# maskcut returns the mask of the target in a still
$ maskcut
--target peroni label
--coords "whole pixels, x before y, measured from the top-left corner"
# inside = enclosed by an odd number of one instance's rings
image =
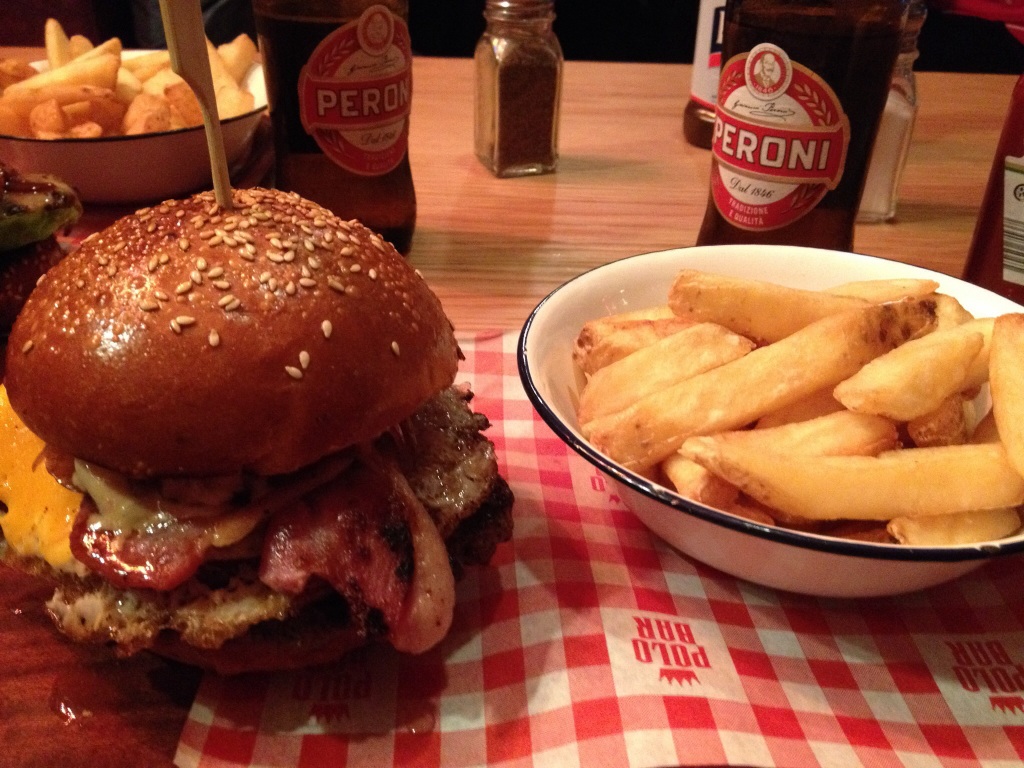
[[[721,215],[736,227],[747,230],[771,230],[790,224],[810,212],[842,178],[850,136],[849,120],[832,88],[813,72],[790,58],[784,50],[767,42],[732,58],[723,66],[720,81],[712,150],[718,167],[711,180],[712,196]]]
[[[372,176],[387,174],[400,163],[407,150],[409,117],[411,106],[411,44],[407,25],[382,4],[366,8],[360,17],[334,30],[318,45],[301,71],[298,82],[300,118],[304,128],[328,157],[340,166],[356,174]]]

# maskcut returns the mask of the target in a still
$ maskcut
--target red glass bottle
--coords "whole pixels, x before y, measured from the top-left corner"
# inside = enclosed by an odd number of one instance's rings
[[[696,244],[786,244],[850,250],[853,244],[853,230],[871,151],[888,92],[909,0],[726,0],[725,30],[714,134],[709,200]]]
[[[1008,112],[995,155],[974,232],[964,273],[964,279],[1000,294],[1016,302],[1024,304],[1024,74],[1014,87]]]

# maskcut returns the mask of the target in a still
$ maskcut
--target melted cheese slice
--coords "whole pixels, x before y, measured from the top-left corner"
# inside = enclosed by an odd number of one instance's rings
[[[72,525],[83,495],[63,487],[46,471],[42,457],[44,443],[27,428],[10,406],[5,387],[0,384],[0,499],[7,507],[7,512],[0,516],[0,530],[15,554],[26,557],[40,557],[57,570],[75,572],[79,567],[70,550],[70,536]]]

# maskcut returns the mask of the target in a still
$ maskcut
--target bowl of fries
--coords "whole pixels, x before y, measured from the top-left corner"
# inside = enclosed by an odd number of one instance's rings
[[[46,60],[35,62],[0,61],[0,157],[27,171],[57,174],[75,187],[84,202],[106,204],[135,204],[182,196],[211,184],[210,163],[199,104],[190,87],[172,71],[168,51],[123,50],[117,37],[95,45],[80,36],[69,38],[52,18],[45,27]],[[233,167],[247,160],[256,131],[267,105],[266,87],[254,42],[246,34],[220,46],[207,45],[228,162]]]
[[[1024,500],[1024,308],[969,283],[925,269],[865,255],[785,246],[708,246],[637,255],[599,267],[562,285],[536,307],[519,335],[518,364],[525,390],[539,414],[563,441],[612,480],[625,504],[654,533],[686,555],[740,579],[787,591],[827,597],[866,597],[904,593],[947,582],[997,557],[1024,552],[1020,507]]]

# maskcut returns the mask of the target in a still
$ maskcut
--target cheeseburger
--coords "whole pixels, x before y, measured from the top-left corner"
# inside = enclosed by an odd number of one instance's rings
[[[73,640],[109,643],[123,656],[145,649],[227,673],[327,662],[366,642],[381,641],[412,654],[428,650],[444,637],[452,621],[455,581],[466,565],[487,564],[498,544],[510,538],[512,494],[497,470],[493,446],[481,433],[488,421],[471,409],[469,389],[454,384],[460,352],[440,303],[415,270],[380,236],[296,195],[262,189],[234,190],[231,209],[220,208],[211,192],[140,210],[90,238],[42,277],[11,329],[0,409],[0,562],[55,581],[55,593],[46,606],[59,629]]]

